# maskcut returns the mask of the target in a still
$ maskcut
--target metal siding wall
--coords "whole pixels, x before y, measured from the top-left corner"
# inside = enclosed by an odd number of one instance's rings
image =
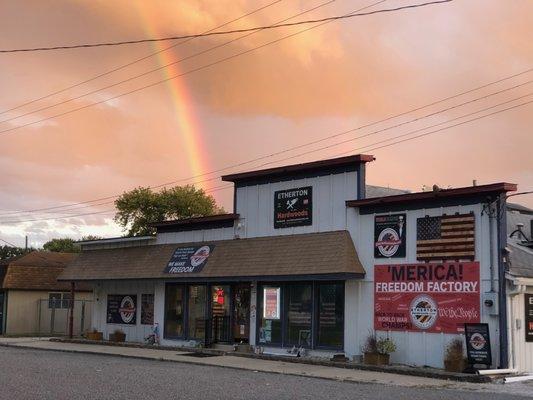
[[[330,231],[346,229],[346,212],[345,201],[357,198],[357,171],[325,176],[251,186],[237,188],[237,208],[236,212],[240,214],[241,220],[245,225],[241,237],[255,237],[285,235]],[[313,225],[280,229],[274,229],[273,217],[274,209],[274,191],[295,188],[313,186]]]
[[[94,290],[95,296],[95,303],[93,309],[93,327],[102,332],[106,340],[116,329],[121,329],[126,335],[126,340],[133,342],[143,342],[145,337],[152,332],[152,326],[148,325],[141,325],[140,321],[141,313],[141,294],[155,294],[154,287],[154,281],[112,281],[98,282],[95,286]],[[107,294],[137,295],[137,308],[136,325],[118,324],[107,324]],[[156,318],[156,302],[154,297],[154,322],[159,322]]]
[[[509,318],[512,332],[510,338],[512,342],[512,358],[515,364],[510,366],[518,369],[519,371],[533,373],[533,342],[525,342],[525,322],[524,318],[525,314],[524,293],[512,296],[508,296],[511,312]],[[517,328],[517,320],[520,321],[520,329]],[[529,293],[533,293],[533,287],[527,292]]]
[[[233,226],[228,228],[222,228],[190,231],[184,232],[176,232],[162,233],[158,234],[155,244],[162,244],[185,243],[208,241],[225,240],[234,238],[234,230]]]
[[[369,329],[373,328],[373,301],[374,295],[373,280],[375,264],[417,263],[416,256],[416,219],[426,215],[435,216],[445,214],[466,213],[474,211],[476,219],[475,241],[476,245],[476,261],[480,262],[481,322],[489,323],[493,355],[493,366],[498,365],[499,351],[499,340],[498,317],[490,316],[482,301],[484,292],[490,289],[490,271],[489,228],[487,215],[481,216],[482,205],[473,205],[404,211],[407,215],[406,231],[407,235],[407,254],[405,258],[383,259],[374,259],[373,249],[374,233],[374,214],[360,215],[357,210],[348,210],[348,228],[354,241],[360,259],[366,271],[366,277],[360,283],[358,299],[356,304],[347,304],[346,313],[356,313],[358,322],[356,325],[355,338],[356,343],[347,342],[346,350],[350,353],[355,350],[355,354],[359,354]],[[398,349],[391,357],[391,362],[415,365],[427,365],[442,368],[444,351],[447,343],[458,335],[450,334],[439,334],[419,332],[391,332],[379,331],[383,335],[389,335],[396,341]]]

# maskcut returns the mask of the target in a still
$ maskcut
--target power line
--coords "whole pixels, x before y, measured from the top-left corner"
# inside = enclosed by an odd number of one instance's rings
[[[227,31],[202,33],[198,34],[169,36],[169,37],[143,39],[124,41],[71,45],[12,49],[6,49],[0,50],[0,53],[30,52],[43,51],[62,50],[82,48],[88,48],[125,45],[186,39],[242,33],[261,30],[268,30],[301,25],[306,25],[334,21],[356,17],[367,16],[377,14],[395,12],[403,10],[417,8],[451,2],[452,0],[438,0],[424,3],[403,6],[360,13],[354,13],[311,20],[298,21],[298,22],[259,26],[250,28],[229,30]]]
[[[104,72],[98,74],[90,78],[48,94],[31,100],[24,103],[3,111],[0,111],[0,115],[23,107],[75,88],[95,80],[102,77],[113,73],[145,60],[171,49],[180,46],[193,40],[194,38],[184,40],[142,57]],[[283,0],[277,0],[251,11],[239,17],[205,31],[202,33],[207,33],[231,24],[256,13],[276,4],[281,2]]]
[[[184,178],[149,187],[154,189],[216,173],[223,172],[233,168],[240,167],[251,163],[279,155],[298,149],[322,142],[326,140],[338,137],[402,116],[458,97],[516,77],[532,71],[533,69],[529,69],[524,71],[490,82],[469,90],[450,96],[444,98],[416,108],[393,115],[377,121],[344,131],[310,142],[295,146],[246,161],[227,166],[222,168],[193,176],[188,178]],[[527,82],[494,92],[471,100],[449,107],[406,121],[378,130],[371,132],[353,139],[342,142],[340,144],[373,135],[417,121],[444,112],[457,108],[461,106],[485,99],[512,89],[522,86],[532,81]],[[21,211],[13,211],[0,214],[0,216],[6,216],[52,210],[64,209],[58,212],[62,212],[68,207],[72,207],[80,205],[86,205],[78,208],[93,207],[101,205],[111,204],[114,201],[98,204],[90,204],[95,202],[115,199],[121,195],[113,195],[106,197],[64,205]],[[219,176],[203,180],[197,183],[208,182],[219,178]],[[260,166],[269,165],[279,161],[263,164]],[[282,160],[287,160],[294,157],[290,157]]]
[[[533,100],[528,101],[483,115],[477,117],[435,130],[411,137],[406,138],[392,143],[382,145],[375,147],[371,147],[390,141],[406,137],[415,133],[448,123],[460,119],[486,111],[517,100],[529,96],[533,95],[533,92],[526,95],[510,100],[470,113],[436,124],[405,133],[391,138],[386,139],[367,145],[334,155],[335,157],[355,152],[364,149],[368,151],[372,151],[431,135],[440,132],[468,123],[492,116],[504,112],[533,103]],[[112,210],[106,210],[98,212],[92,212],[62,217],[38,218],[29,220],[2,222],[8,224],[49,220],[65,219],[77,216],[82,216],[99,214],[112,212]],[[306,152],[283,159],[263,164],[259,166],[264,166],[280,162],[299,157],[329,148],[335,145],[331,145],[326,147]],[[232,187],[232,185],[226,185],[213,188],[208,192],[212,192]]]
[[[2,130],[0,130],[0,134],[16,130],[52,119],[63,116],[92,107],[131,94],[135,93],[140,91],[192,73],[197,72],[238,57],[277,43],[331,22],[333,21],[327,21],[285,36],[244,51],[232,55],[179,74],[151,83],[109,98],[94,102],[60,113],[24,124]],[[388,0],[381,0],[374,3],[354,11],[351,14],[367,9],[379,4],[383,3]]]
[[[49,105],[9,118],[0,121],[0,123],[8,122],[52,108],[83,98],[102,91],[108,89],[118,86],[122,84],[164,69],[170,66],[186,61],[228,45],[232,43],[257,33],[261,31],[254,31],[247,34],[223,43],[193,54],[167,64],[162,65],[154,69],[145,72],[119,81],[90,91],[80,95]],[[291,16],[278,22],[283,22],[313,11],[326,5],[333,3],[336,0],[330,0],[316,6]]]

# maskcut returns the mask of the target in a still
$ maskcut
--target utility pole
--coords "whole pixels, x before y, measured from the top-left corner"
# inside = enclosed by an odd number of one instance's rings
[[[26,234],[25,239],[25,252],[27,252],[28,248],[28,237]]]
[[[75,282],[71,282],[71,295],[70,304],[69,325],[69,338],[72,339],[73,337],[73,321],[75,294]]]

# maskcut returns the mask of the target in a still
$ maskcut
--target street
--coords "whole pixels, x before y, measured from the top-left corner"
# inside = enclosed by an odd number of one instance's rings
[[[525,399],[517,395],[504,394],[501,385],[500,393],[490,393],[486,391],[458,390],[427,388],[410,388],[371,384],[360,384],[277,374],[262,373],[225,368],[168,362],[143,360],[110,356],[66,353],[31,349],[18,349],[1,347],[0,352],[0,362],[2,366],[0,377],[0,399],[209,399],[389,399],[429,400],[434,399],[472,400],[477,399]],[[523,394],[527,393],[528,385],[515,386]],[[519,393],[508,386],[508,393]]]

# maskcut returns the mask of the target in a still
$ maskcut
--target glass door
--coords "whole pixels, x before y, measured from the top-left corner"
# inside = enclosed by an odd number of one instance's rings
[[[211,304],[212,326],[212,336],[213,342],[222,342],[227,343],[231,342],[230,315],[230,285],[213,285],[211,288]]]
[[[233,287],[233,319],[232,323],[233,327],[233,339],[235,343],[249,343],[250,331],[250,284],[238,284]]]

